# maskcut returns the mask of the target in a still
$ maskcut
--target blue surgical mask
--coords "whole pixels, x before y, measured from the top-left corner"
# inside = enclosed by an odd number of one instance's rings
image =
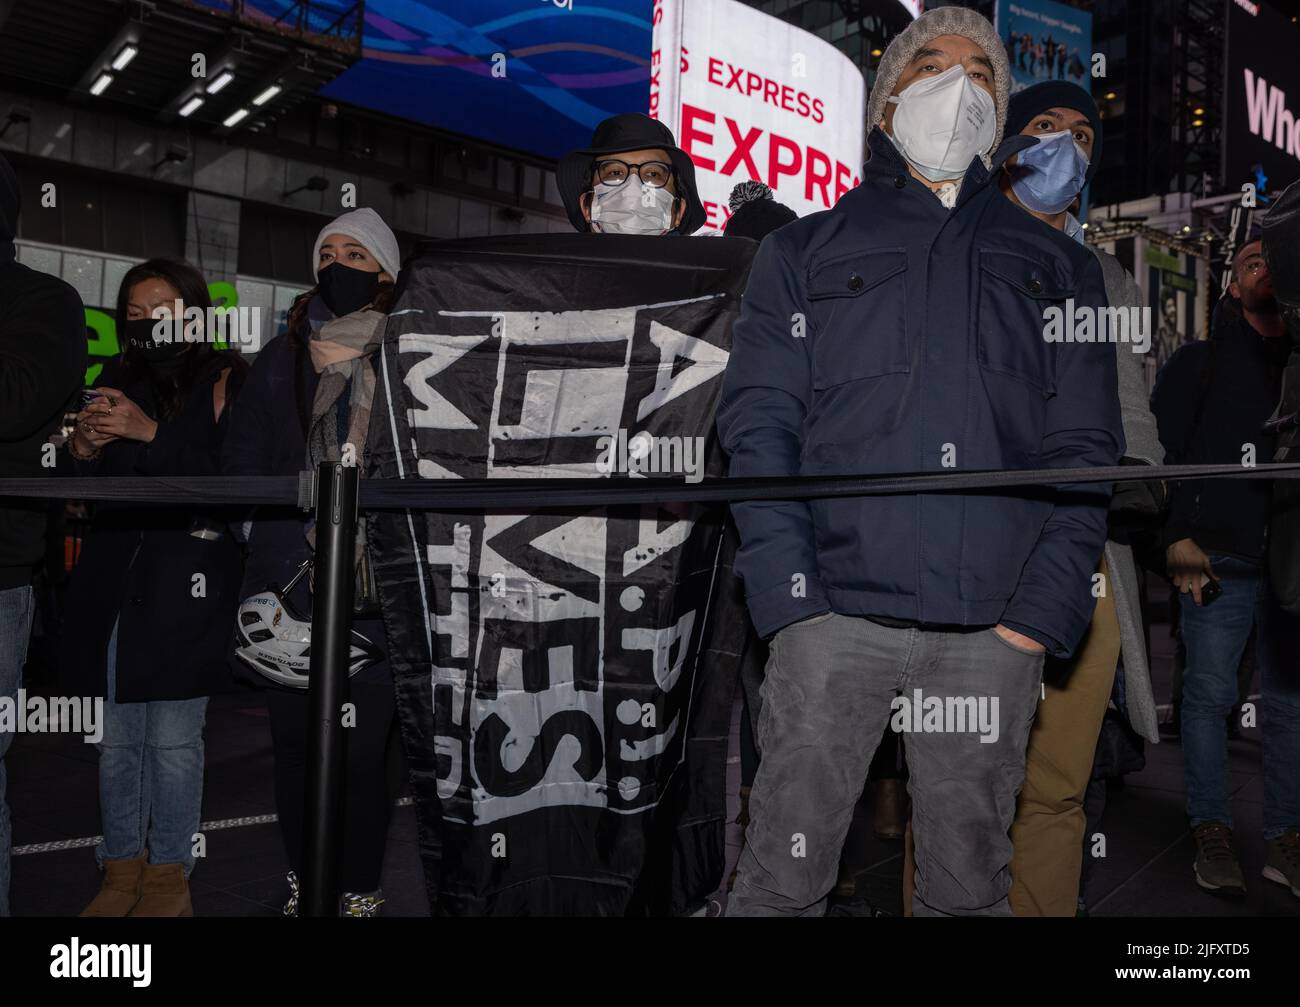
[[[1011,167],[1012,189],[1026,207],[1036,212],[1047,214],[1055,214],[1067,209],[1084,186],[1089,163],[1087,156],[1074,141],[1069,130],[1039,136],[1037,144],[1019,153],[1017,164]]]

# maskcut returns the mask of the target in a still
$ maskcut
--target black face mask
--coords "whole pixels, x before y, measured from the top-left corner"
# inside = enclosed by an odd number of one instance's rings
[[[178,366],[184,361],[183,355],[191,346],[181,338],[178,325],[169,320],[143,318],[126,320],[121,325],[126,346],[140,359],[153,368],[164,370]],[[155,329],[160,320],[173,328],[173,338],[172,342],[155,342],[154,337]]]
[[[318,291],[323,301],[338,318],[360,310],[374,301],[378,287],[380,274],[376,272],[366,272],[335,262],[319,271],[317,281]]]

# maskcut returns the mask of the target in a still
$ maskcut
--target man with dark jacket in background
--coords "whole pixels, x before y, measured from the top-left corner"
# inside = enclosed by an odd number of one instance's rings
[[[84,309],[76,292],[67,283],[17,263],[15,246],[20,190],[11,165],[0,156],[0,476],[33,478],[53,473],[54,450],[42,447],[61,422],[65,409],[83,381],[87,355]],[[47,501],[0,498],[0,701],[16,702],[34,613],[33,571],[44,556]],[[14,735],[0,730],[0,916],[8,916],[11,833],[10,815],[5,796],[6,774],[3,759]]]
[[[1084,801],[1100,733],[1122,654],[1125,682],[1125,710],[1135,730],[1153,744],[1160,740],[1149,672],[1138,571],[1124,532],[1129,524],[1146,520],[1154,524],[1165,494],[1160,481],[1120,483],[1112,499],[1113,528],[1099,566],[1098,603],[1091,623],[1073,660],[1050,667],[1027,751],[1025,782],[1012,831],[1013,848],[1011,906],[1017,916],[1074,916],[1077,912],[1085,826]],[[1001,185],[1006,196],[1046,225],[1057,228],[1092,251],[1103,268],[1109,309],[1120,309],[1131,322],[1145,304],[1132,276],[1111,254],[1085,244],[1085,231],[1068,209],[1097,172],[1101,162],[1101,116],[1088,91],[1065,81],[1044,81],[1016,93],[1009,101],[1007,131],[1035,137],[1039,142],[1005,164]],[[1149,325],[1145,332],[1113,332],[1126,451],[1125,463],[1156,465],[1164,458],[1154,418],[1150,412],[1142,356],[1150,346]]]
[[[831,209],[784,226],[764,239],[751,272],[724,382],[717,425],[735,477],[1116,465],[1123,451],[1114,348],[1098,343],[1049,341],[1046,311],[1067,301],[1096,313],[1107,305],[1101,268],[1090,250],[1034,220],[999,192],[995,159],[1006,115],[1010,74],[1002,44],[986,19],[963,7],[929,10],[893,40],[880,65],[868,109],[870,155],[860,184]],[[733,915],[817,915],[823,911],[856,800],[887,722],[906,731],[916,848],[915,915],[1008,915],[1009,837],[1046,652],[1070,656],[1093,615],[1092,577],[1104,547],[1108,486],[742,503],[732,508],[743,540],[737,561],[755,628],[774,641],[763,688],[759,769],[750,800],[751,820],[729,909]],[[1027,137],[1002,147],[1004,157],[1034,144]]]
[[[1300,648],[1300,621],[1280,611],[1270,596],[1263,568],[1272,483],[1264,479],[1183,481],[1174,487],[1163,537],[1169,574],[1180,593],[1181,629],[1187,656],[1181,718],[1189,817],[1196,846],[1194,877],[1200,887],[1216,895],[1241,896],[1246,889],[1233,838],[1227,783],[1226,719],[1237,703],[1237,671],[1251,628],[1256,627],[1256,660],[1264,696],[1259,723],[1263,739],[1264,837],[1269,843],[1264,877],[1285,885],[1300,898]],[[1267,463],[1274,455],[1274,438],[1263,430],[1280,396],[1282,371],[1290,348],[1259,239],[1246,242],[1234,257],[1228,295],[1217,306],[1210,340],[1181,347],[1159,373],[1151,402],[1169,463]]]

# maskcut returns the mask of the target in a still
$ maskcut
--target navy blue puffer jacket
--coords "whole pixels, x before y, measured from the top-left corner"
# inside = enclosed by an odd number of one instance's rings
[[[1091,250],[1031,216],[998,191],[996,176],[1001,161],[1030,142],[1011,137],[994,156],[992,173],[976,158],[964,177],[955,209],[948,209],[911,174],[887,135],[875,128],[862,183],[831,208],[778,229],[763,242],[752,269],[724,382],[717,423],[733,476],[855,474],[1115,465],[1124,451],[1113,345],[1046,341],[1044,310],[1072,298],[1076,310],[1107,305],[1102,272]],[[737,562],[756,629],[764,636],[821,612],[880,616],[936,625],[990,626],[1000,622],[1066,657],[1082,636],[1094,608],[1092,578],[1103,550],[1109,485],[1018,492],[906,495],[741,504],[732,508],[743,539]]]

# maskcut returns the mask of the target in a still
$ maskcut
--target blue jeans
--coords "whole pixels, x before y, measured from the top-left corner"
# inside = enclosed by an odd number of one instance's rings
[[[96,746],[100,752],[99,777],[103,840],[96,850],[97,861],[136,858],[148,849],[151,864],[182,863],[187,878],[194,867],[193,842],[200,822],[204,761],[203,731],[208,698],[130,703],[116,703],[117,629],[115,624],[107,651],[107,692],[104,705],[102,741]]]
[[[29,585],[0,591],[0,696],[16,702],[27,652],[34,610],[34,591]],[[12,732],[0,732],[0,918],[9,916],[10,861],[12,841],[12,825],[6,797],[6,772],[3,759],[14,737]]]
[[[1265,790],[1264,839],[1273,839],[1300,823],[1300,619],[1283,612],[1274,604],[1258,565],[1229,557],[1210,555],[1211,566],[1222,583],[1223,595],[1208,606],[1196,607],[1188,593],[1180,595],[1182,633],[1187,653],[1181,714],[1189,818],[1193,827],[1213,820],[1232,825],[1227,788],[1227,753],[1226,720],[1237,703],[1237,671],[1252,626],[1256,626],[1256,663],[1260,673],[1263,696],[1259,708]]]

